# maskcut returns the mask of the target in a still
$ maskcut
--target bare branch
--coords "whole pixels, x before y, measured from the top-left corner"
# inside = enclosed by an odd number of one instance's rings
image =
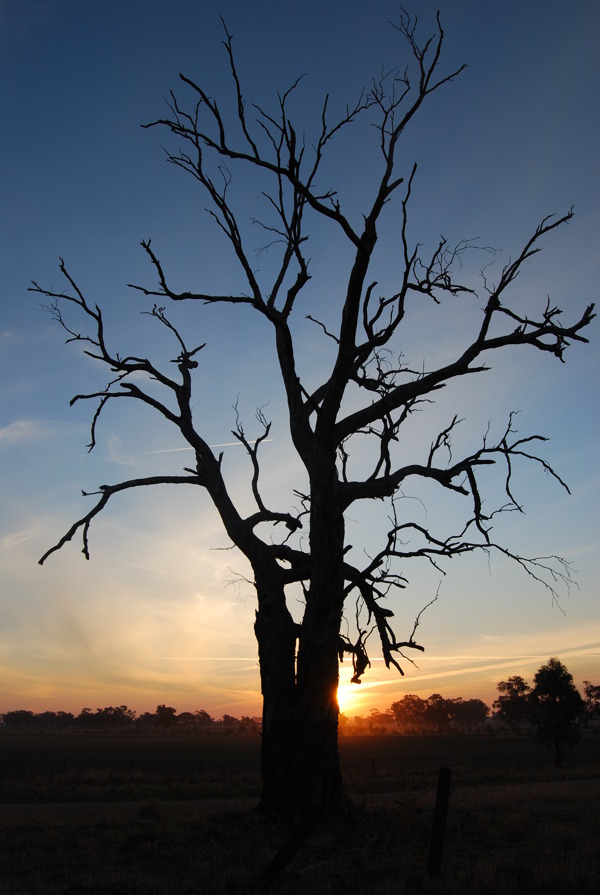
[[[83,547],[82,551],[86,559],[90,559],[88,540],[89,527],[94,517],[98,515],[104,508],[113,494],[129,489],[159,484],[203,484],[198,476],[155,476],[151,477],[130,480],[113,485],[102,485],[96,493],[101,495],[100,499],[92,509],[79,520],[73,524],[63,537],[40,558],[39,562],[41,566],[49,556],[60,549],[66,543],[71,540],[81,527],[82,531]],[[82,492],[84,496],[90,496],[90,493]]]
[[[337,438],[340,443],[351,435],[364,429],[387,413],[442,388],[454,378],[484,371],[489,368],[482,363],[474,364],[481,356],[499,348],[520,345],[530,345],[540,350],[552,353],[562,361],[565,350],[572,341],[588,342],[588,338],[581,333],[595,316],[593,304],[588,305],[578,320],[571,324],[563,325],[559,322],[561,311],[548,303],[540,319],[536,321],[528,319],[501,305],[500,297],[516,277],[522,264],[541,248],[536,245],[540,238],[571,219],[572,212],[558,219],[545,218],[527,242],[518,259],[505,268],[498,286],[492,292],[484,311],[482,324],[477,337],[455,361],[406,383],[401,383],[381,396],[379,400],[353,413],[336,423]],[[517,327],[494,337],[487,336],[494,314],[500,314],[519,323]]]
[[[139,285],[128,284],[129,288],[137,290],[148,296],[154,296],[162,298],[167,298],[173,301],[198,300],[208,304],[220,302],[226,303],[253,304],[253,299],[246,295],[213,295],[188,291],[176,293],[168,287],[166,279],[161,263],[151,247],[151,240],[142,240],[140,244],[146,252],[157,272],[160,288],[156,290],[148,289]]]

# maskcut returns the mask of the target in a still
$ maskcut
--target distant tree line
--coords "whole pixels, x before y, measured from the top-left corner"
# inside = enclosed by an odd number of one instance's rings
[[[340,721],[341,732],[348,734],[361,734],[368,733],[377,734],[389,732],[440,734],[455,730],[468,731],[478,729],[490,715],[490,708],[480,699],[445,698],[435,693],[425,699],[413,694],[408,694],[401,699],[394,702],[385,713],[373,708],[367,718],[356,716],[349,718],[342,715]]]
[[[256,734],[260,731],[261,723],[260,718],[243,716],[239,718],[226,714],[218,721],[204,710],[178,712],[174,707],[162,704],[157,706],[156,712],[145,712],[139,715],[125,705],[98,708],[94,711],[85,706],[78,715],[62,711],[48,711],[37,713],[26,710],[9,711],[0,715],[3,724],[8,727],[54,730],[124,730],[184,732],[219,732],[229,734]]]
[[[385,713],[373,708],[367,717],[339,715],[340,733],[345,735],[414,733],[419,734],[441,734],[453,732],[471,732],[479,730],[489,721],[504,725],[514,733],[526,732],[534,734],[554,750],[556,762],[561,763],[563,746],[577,743],[582,727],[592,722],[600,722],[600,686],[584,680],[583,697],[578,691],[566,666],[554,657],[536,671],[532,687],[519,674],[497,684],[498,696],[491,708],[480,699],[446,698],[435,692],[425,699],[411,693],[395,701]],[[167,731],[171,733],[254,734],[261,733],[261,718],[244,716],[237,718],[225,713],[219,721],[204,710],[178,712],[174,707],[161,704],[152,712],[138,713],[124,705],[92,709],[85,706],[78,715],[63,711],[48,711],[37,713],[26,710],[14,710],[0,714],[0,721],[5,727],[53,730],[78,730]]]
[[[564,746],[573,745],[578,741],[582,727],[600,721],[600,686],[585,680],[583,696],[579,693],[567,668],[557,658],[551,658],[536,671],[532,687],[518,674],[496,684],[499,695],[492,705],[492,710],[480,699],[445,698],[436,693],[424,699],[414,694],[408,694],[391,705],[387,712],[372,710],[368,718],[357,716],[350,718],[341,717],[341,733],[357,735],[393,732],[424,734],[439,734],[480,730],[490,720],[504,726],[516,733],[525,732],[534,735],[547,744],[554,752],[556,763],[561,764]]]

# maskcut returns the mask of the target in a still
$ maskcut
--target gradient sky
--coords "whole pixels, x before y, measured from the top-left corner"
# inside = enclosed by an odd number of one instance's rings
[[[94,453],[87,453],[91,404],[67,405],[74,393],[104,386],[105,373],[70,346],[27,288],[32,278],[49,287],[59,287],[58,256],[62,256],[90,299],[102,304],[114,336],[129,352],[160,350],[157,327],[139,312],[152,306],[124,284],[154,282],[139,241],[149,236],[178,288],[234,290],[240,279],[193,183],[163,159],[166,134],[138,126],[165,113],[164,99],[183,71],[220,98],[230,94],[219,13],[228,21],[247,95],[268,108],[299,74],[307,73],[296,107],[309,135],[326,91],[339,111],[382,69],[407,62],[406,50],[387,20],[399,20],[399,3],[307,0],[303,4],[137,0],[0,0],[1,234],[0,246],[0,709],[69,710],[123,703],[143,712],[165,701],[181,711],[203,708],[216,716],[260,713],[259,677],[252,626],[255,604],[244,563],[231,550],[201,489],[155,489],[116,497],[91,529],[91,561],[85,562],[76,539],[40,568],[36,560],[88,507],[80,491],[134,476],[181,470],[187,459],[175,432],[143,410],[114,408],[105,414]],[[481,266],[495,259],[489,277],[515,254],[543,216],[575,207],[575,220],[549,239],[518,281],[522,302],[552,300],[573,320],[597,296],[600,132],[598,114],[600,5],[594,0],[545,0],[496,2],[438,0],[447,37],[444,68],[470,67],[432,100],[409,134],[401,156],[407,168],[419,161],[410,225],[412,239],[432,246],[443,233],[451,243],[468,236],[501,250],[494,258],[468,257],[463,276],[476,283]],[[600,682],[598,473],[600,329],[596,320],[587,333],[593,342],[568,351],[565,364],[529,351],[494,358],[494,371],[447,391],[443,419],[457,410],[465,420],[458,439],[477,447],[488,421],[500,432],[510,410],[519,410],[519,430],[549,436],[544,454],[571,486],[571,497],[538,469],[523,467],[514,478],[527,515],[504,518],[496,529],[509,545],[532,555],[557,553],[573,563],[578,584],[554,606],[549,593],[507,564],[478,555],[450,563],[436,602],[423,616],[419,634],[427,651],[402,679],[387,671],[370,641],[373,664],[361,687],[349,686],[350,667],[342,666],[342,706],[349,714],[386,707],[407,692],[494,699],[496,683],[512,674],[531,675],[552,654],[567,664],[579,686],[584,678]],[[269,403],[273,440],[263,447],[269,493],[292,503],[296,464],[290,454],[269,335],[261,323],[231,307],[181,308],[177,317],[209,344],[202,354],[197,413],[211,444],[230,444],[236,397],[250,436],[256,406]],[[460,305],[451,316],[418,315],[405,354],[416,363],[456,350],[473,319]],[[368,135],[357,133],[327,168],[357,218],[373,172]],[[426,567],[405,568],[412,585],[394,604],[399,637],[409,635],[415,613],[437,593],[441,577]],[[336,296],[344,251],[336,241],[315,246],[312,300],[325,319],[324,296]],[[385,511],[377,505],[347,520],[350,541],[367,548],[386,527]],[[327,355],[326,339],[298,317],[302,364],[316,376]],[[224,446],[224,461],[236,494],[247,489],[248,466],[239,447]],[[247,221],[257,214],[254,184],[237,195]],[[414,2],[425,35],[432,30],[435,3]],[[394,282],[392,241],[383,253],[380,281]],[[426,518],[443,519],[448,508],[431,493]],[[425,421],[409,449],[431,437]],[[268,275],[270,260],[263,255],[256,260]]]

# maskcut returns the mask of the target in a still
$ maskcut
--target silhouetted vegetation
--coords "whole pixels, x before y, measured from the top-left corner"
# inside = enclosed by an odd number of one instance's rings
[[[518,731],[523,723],[528,720],[530,713],[530,687],[521,676],[516,675],[498,683],[497,688],[500,694],[497,700],[493,703],[493,707],[496,711],[496,717],[508,723],[513,730]]]
[[[600,686],[584,681],[584,698],[577,689],[571,674],[563,663],[553,656],[538,669],[534,677],[532,687],[520,676],[513,676],[497,685],[500,695],[494,703],[495,717],[509,725],[512,730],[518,731],[525,727],[554,751],[556,765],[561,764],[563,755],[563,747],[575,745],[581,736],[582,727],[600,719]]]
[[[550,658],[547,663],[539,668],[534,678],[534,685],[531,691],[532,719],[537,737],[553,749],[557,766],[562,763],[563,747],[575,745],[579,740],[581,733],[580,725],[585,715],[585,703],[574,684],[572,676],[563,663],[556,658]]]
[[[144,712],[138,716],[136,712],[125,705],[99,708],[94,711],[85,706],[77,716],[65,711],[48,711],[37,713],[26,710],[7,711],[0,715],[0,719],[5,726],[15,728],[55,730],[163,732],[176,733],[192,733],[259,734],[261,723],[261,719],[243,716],[239,719],[226,714],[221,720],[213,719],[204,709],[193,712],[185,711],[179,714],[174,707],[160,704],[154,713]]]
[[[586,722],[600,720],[600,685],[595,685],[588,681],[584,681],[584,696],[585,716]]]
[[[452,733],[472,733],[484,730],[489,722],[506,727],[514,733],[536,731],[540,739],[553,745],[572,744],[577,742],[581,726],[600,719],[600,686],[584,681],[584,698],[576,688],[571,675],[558,659],[552,658],[536,672],[533,690],[521,675],[514,675],[496,685],[500,696],[493,703],[493,711],[480,699],[446,698],[437,692],[424,699],[414,694],[408,694],[393,702],[387,711],[371,710],[367,716],[340,714],[339,719],[340,734],[347,736],[414,734],[440,735]],[[93,711],[85,706],[78,715],[63,711],[46,711],[39,713],[26,710],[13,710],[0,715],[0,720],[6,727],[48,730],[94,730],[99,731],[166,732],[173,734],[255,735],[262,732],[262,720],[257,717],[223,715],[222,719],[216,719],[204,710],[177,712],[175,707],[159,704],[154,712],[137,713],[125,705],[100,708]]]

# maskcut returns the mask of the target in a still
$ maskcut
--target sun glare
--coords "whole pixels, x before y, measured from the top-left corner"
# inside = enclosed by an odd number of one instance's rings
[[[340,713],[347,715],[352,714],[356,714],[358,707],[356,697],[357,685],[348,683],[350,684],[340,684],[338,687],[337,694],[339,709]]]

